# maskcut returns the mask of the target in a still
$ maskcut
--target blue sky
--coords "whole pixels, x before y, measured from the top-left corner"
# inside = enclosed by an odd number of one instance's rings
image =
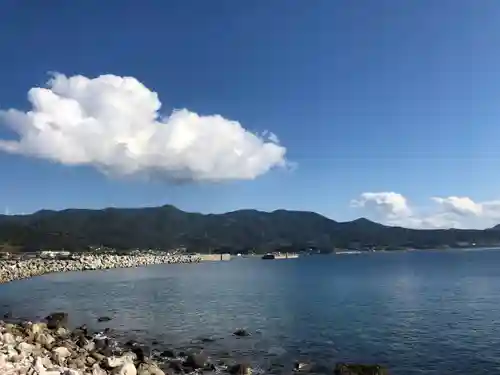
[[[340,221],[365,216],[392,224],[415,226],[487,226],[500,220],[498,178],[495,173],[499,160],[498,141],[500,134],[500,4],[496,1],[443,0],[354,2],[349,0],[197,1],[63,1],[38,2],[6,0],[0,6],[0,46],[3,52],[0,76],[0,109],[33,110],[26,96],[31,88],[48,87],[49,72],[58,72],[69,81],[78,74],[92,81],[103,75],[134,78],[159,97],[161,115],[168,117],[173,109],[186,109],[201,116],[217,115],[241,123],[241,130],[259,134],[269,130],[279,138],[279,146],[265,137],[254,141],[238,162],[223,154],[233,145],[221,140],[234,129],[221,121],[218,132],[212,132],[210,118],[202,117],[191,129],[205,130],[199,142],[208,144],[206,154],[186,155],[182,162],[182,184],[173,177],[172,155],[155,148],[162,167],[149,160],[106,160],[107,173],[103,173],[103,150],[116,129],[83,140],[43,137],[32,140],[25,134],[25,144],[0,152],[0,205],[12,212],[32,212],[42,208],[134,206],[172,204],[189,211],[220,212],[244,208],[271,210],[280,208],[316,211]],[[0,139],[11,141],[20,139],[5,111],[0,118]],[[221,167],[204,174],[210,181],[193,172],[193,164],[205,161]],[[100,157],[78,158],[70,153],[102,147]],[[90,107],[101,110],[111,102],[97,95]],[[262,153],[264,145],[275,146],[272,160]],[[249,157],[262,159],[262,168],[250,168]],[[211,181],[232,170],[224,182]],[[139,173],[122,173],[131,164]],[[249,139],[239,138],[244,151]],[[160,134],[155,144],[170,138]],[[151,178],[152,168],[162,176]],[[294,167],[278,165],[283,159]],[[282,160],[276,154],[287,149]],[[107,120],[96,125],[112,126]],[[167,162],[169,171],[160,171]]]

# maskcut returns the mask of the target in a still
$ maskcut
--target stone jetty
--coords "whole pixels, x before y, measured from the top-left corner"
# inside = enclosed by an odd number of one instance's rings
[[[157,264],[192,263],[196,263],[202,261],[202,256],[198,255],[178,255],[145,253],[145,254],[122,255],[110,254],[88,254],[72,255],[64,259],[47,259],[38,257],[36,258],[20,260],[0,260],[0,283],[4,283],[16,280],[24,279],[49,273],[75,271],[97,270],[104,269],[136,267]]]

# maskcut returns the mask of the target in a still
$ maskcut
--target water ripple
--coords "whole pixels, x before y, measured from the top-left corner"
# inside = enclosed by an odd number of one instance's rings
[[[317,373],[330,373],[335,361],[379,362],[388,365],[393,374],[408,375],[425,374],[431,375],[500,373],[500,267],[500,251],[480,251],[476,252],[423,252],[314,257],[276,262],[256,260],[238,260],[230,262],[193,265],[175,265],[48,275],[0,286],[0,308],[25,317],[42,317],[55,310],[68,311],[74,325],[86,323],[96,330],[108,327],[123,335],[150,342],[158,342],[158,348],[202,348],[215,358],[229,358],[235,361],[248,360],[262,373],[289,374],[295,360],[309,360],[317,364]],[[237,328],[247,328],[253,335],[247,338],[236,338],[231,334]],[[105,325],[97,323],[96,317],[110,314],[114,319]]]

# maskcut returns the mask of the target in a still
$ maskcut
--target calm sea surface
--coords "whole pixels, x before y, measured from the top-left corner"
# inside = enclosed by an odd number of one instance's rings
[[[500,374],[500,250],[482,251],[409,252],[305,257],[297,259],[269,261],[250,259],[192,265],[172,265],[48,275],[0,286],[0,310],[9,310],[18,316],[33,318],[58,310],[68,311],[73,324],[89,323],[95,327],[109,327],[147,342],[158,341],[159,348],[183,348],[202,347],[213,356],[250,360],[265,373],[288,373],[295,359],[308,359],[324,367],[328,374],[336,361],[376,362],[386,364],[396,375],[427,374]],[[236,328],[247,328],[253,335],[248,338],[237,338],[230,335]],[[95,318],[104,315],[112,316],[113,320],[99,326]],[[210,337],[217,340],[210,343],[200,343],[197,339]]]

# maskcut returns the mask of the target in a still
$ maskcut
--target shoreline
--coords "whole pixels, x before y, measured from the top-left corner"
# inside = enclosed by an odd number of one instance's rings
[[[6,323],[0,320],[0,374],[5,375],[16,375],[20,374],[33,375],[153,375],[165,375],[159,363],[146,354],[146,349],[135,342],[130,341],[122,346],[103,332],[90,332],[85,325],[72,330],[67,329],[68,315],[62,312],[56,312],[45,318],[45,322],[35,322],[25,321],[14,323]],[[187,357],[183,362],[182,370],[188,369],[194,370],[208,368],[207,361],[194,363],[192,357]]]
[[[51,273],[60,273],[74,271],[78,271],[101,270],[119,268],[132,268],[158,264],[172,264],[199,263],[205,260],[202,255],[180,255],[160,254],[148,254],[121,255],[109,254],[102,254],[98,255],[94,254],[72,255],[63,259],[43,258],[39,257],[21,260],[0,260],[0,284],[8,283],[13,281],[20,280]]]
[[[85,326],[76,327],[68,324],[68,314],[61,312],[51,314],[42,321],[32,315],[33,321],[13,319],[8,315],[3,316],[6,322],[0,320],[0,374],[5,375],[195,375],[199,374],[258,375],[268,372],[257,364],[239,360],[233,354],[228,352],[228,356],[215,353],[210,358],[210,344],[219,338],[214,339],[210,337],[198,339],[199,343],[190,346],[172,347],[161,339],[151,341],[147,338],[137,338],[133,332],[110,329],[92,331]],[[145,266],[154,264],[177,263],[196,263],[215,259],[201,255],[186,256],[141,254],[137,255],[87,255],[74,255],[74,259],[56,259],[36,258],[20,261],[0,261],[0,269],[18,270],[17,276],[27,278],[42,275],[55,268],[52,272],[62,272]],[[334,363],[319,366],[312,362],[306,361],[294,362],[293,358],[282,365],[296,375],[321,374],[356,375],[386,375],[388,370],[378,365]],[[227,334],[243,341],[253,334],[243,329]],[[106,322],[112,319],[106,316],[97,318],[97,322]],[[78,269],[72,269],[76,262]]]
[[[113,337],[113,331],[108,329],[92,332],[84,325],[72,330],[68,329],[68,314],[63,312],[55,312],[46,317],[43,322],[20,321],[0,322],[0,374],[7,375],[175,375],[214,373],[234,375],[246,375],[268,373],[264,370],[255,368],[248,362],[237,361],[232,358],[212,358],[201,348],[182,350],[162,348],[160,352],[133,340],[119,340]],[[290,364],[290,372],[297,374],[372,375],[388,375],[387,369],[381,365],[337,362],[331,369],[308,361],[296,361]],[[231,334],[241,340],[248,337],[252,334],[243,329],[239,329]],[[101,322],[111,320],[106,317],[102,317],[97,320]],[[207,338],[206,343],[213,342]]]

